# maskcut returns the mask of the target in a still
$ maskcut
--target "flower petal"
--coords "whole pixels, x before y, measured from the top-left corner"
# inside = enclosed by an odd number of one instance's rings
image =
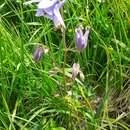
[[[76,63],[74,63],[72,69],[72,78],[75,79],[78,74],[80,70],[80,65]]]
[[[80,27],[75,30],[76,32],[76,37],[79,38],[83,37],[83,33],[81,27]]]
[[[61,27],[65,28],[65,25],[60,13],[58,6],[59,5],[56,5],[54,11],[53,21],[56,27],[56,28]]]
[[[80,51],[85,48],[86,48],[87,44],[90,31],[90,29],[87,29],[84,35],[83,34],[82,27],[80,27],[76,29],[76,46],[79,51]]]
[[[38,45],[34,53],[33,58],[35,61],[39,61],[43,53],[43,49],[41,45]]]
[[[60,0],[40,0],[42,1],[38,4],[38,8],[44,9],[48,8],[52,6],[54,6],[54,4],[55,4]]]
[[[61,1],[57,4],[57,8],[59,8],[59,9],[63,6],[66,1],[67,0],[63,0]]]
[[[43,16],[44,14],[44,10],[42,9],[37,9],[37,11],[35,15],[36,16]]]
[[[39,17],[40,16],[44,16],[52,20],[53,20],[53,15],[50,15],[46,13],[44,9],[37,9],[37,11],[35,15],[35,16]]]
[[[33,4],[35,2],[40,2],[42,0],[31,0]]]
[[[82,33],[81,27],[80,27],[76,29],[76,46],[78,50],[79,50],[83,49],[85,45],[84,44],[84,40],[85,42],[83,35],[83,31]]]
[[[54,1],[46,0],[47,1],[43,0],[38,4],[38,9],[43,9],[44,13],[44,16],[48,17],[49,19],[53,20],[53,14],[55,6],[58,0],[52,0]]]
[[[84,37],[86,45],[87,45],[89,35],[90,31],[90,29],[86,29],[86,31],[84,35]]]

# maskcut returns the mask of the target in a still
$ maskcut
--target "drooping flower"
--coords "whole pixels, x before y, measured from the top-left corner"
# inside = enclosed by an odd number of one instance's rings
[[[44,54],[48,53],[49,49],[45,47],[41,44],[37,45],[37,46],[35,50],[33,55],[33,59],[36,61],[39,61],[41,58],[43,54],[44,52]]]
[[[75,79],[78,74],[80,71],[80,65],[78,63],[74,63],[72,67],[72,79]]]
[[[38,45],[35,50],[34,55],[33,53],[33,58],[35,61],[39,61],[41,59],[43,52],[43,47],[40,45]]]
[[[86,49],[87,44],[90,31],[90,28],[87,28],[84,34],[83,33],[82,29],[83,29],[80,25],[79,27],[75,29],[76,35],[76,48],[80,51],[84,49],[85,47]]]
[[[53,20],[54,24],[56,28],[65,28],[65,25],[59,10],[60,10],[60,9],[64,4],[66,0],[61,0],[63,1],[59,0],[31,0],[30,4],[31,3],[38,2],[38,8],[36,14],[36,16],[45,16],[52,20]]]

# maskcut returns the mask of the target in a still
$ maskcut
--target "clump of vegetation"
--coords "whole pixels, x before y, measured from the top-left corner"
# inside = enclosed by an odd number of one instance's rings
[[[1,0],[0,3],[0,101],[0,129],[3,130],[130,130],[130,99],[130,47],[130,38],[129,34],[130,30],[130,1],[122,0],[94,0],[90,1],[82,0],[33,0],[29,1],[21,0]]]

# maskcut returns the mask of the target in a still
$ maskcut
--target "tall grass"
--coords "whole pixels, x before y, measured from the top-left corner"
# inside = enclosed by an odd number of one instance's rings
[[[63,39],[61,32],[55,30],[52,21],[44,17],[35,17],[36,6],[33,4],[29,6],[23,5],[24,0],[1,0],[0,3],[0,129],[3,130],[81,130],[129,130],[130,128],[129,121],[130,123],[130,100],[130,73],[129,64],[130,60],[129,56],[130,48],[130,35],[129,37],[130,27],[129,19],[130,11],[130,5],[129,1],[123,0],[106,0],[105,2],[101,2],[98,0],[87,1],[83,0],[67,0],[62,12],[66,26],[65,35]],[[82,24],[84,27],[89,26],[91,27],[91,31],[87,47],[82,53],[77,53],[75,46],[75,28]],[[49,48],[49,53],[44,55],[38,63],[33,60],[33,53],[38,43],[40,43]],[[83,82],[78,75],[74,82],[71,77],[72,65],[75,62],[79,62],[81,69],[84,73],[85,79]],[[66,49],[64,49],[64,42],[66,42]],[[67,48],[66,58],[64,54]],[[72,95],[68,95],[71,90]]]

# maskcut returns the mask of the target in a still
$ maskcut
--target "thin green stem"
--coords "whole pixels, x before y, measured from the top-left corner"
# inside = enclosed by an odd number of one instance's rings
[[[67,53],[67,49],[65,35],[65,29],[62,34],[64,46],[64,57],[63,70],[64,82],[64,86],[66,89],[66,82],[65,69],[66,63]]]
[[[64,28],[60,31],[62,31],[62,35],[64,47],[64,57],[63,70],[63,75],[64,81],[64,85],[65,89],[64,87],[65,91],[67,89],[66,86],[67,86],[66,83],[65,68],[66,64],[67,52],[67,48],[65,36],[65,29]],[[61,14],[62,12],[62,18],[63,16],[64,11],[62,7]]]

